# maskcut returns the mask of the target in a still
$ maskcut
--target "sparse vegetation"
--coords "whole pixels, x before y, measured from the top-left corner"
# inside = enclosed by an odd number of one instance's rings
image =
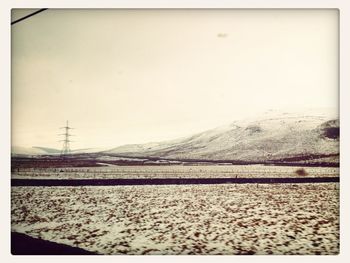
[[[304,168],[300,168],[296,170],[295,173],[296,174],[299,176],[307,176],[308,174]]]
[[[12,230],[26,233],[32,236],[69,245],[104,254],[261,254],[337,254],[339,250],[339,191],[334,188],[334,184],[311,184],[293,185],[274,185],[240,185],[130,186],[95,187],[12,187]]]
[[[284,166],[250,166],[238,165],[182,166],[178,165],[176,166],[116,166],[110,167],[60,168],[36,168],[38,169],[31,168],[16,170],[12,172],[12,179],[111,179],[116,178],[120,179],[143,178],[230,178],[247,178],[270,177],[296,177],[296,167]],[[339,167],[307,167],[307,176],[312,177],[334,177],[339,175]]]
[[[339,228],[338,221],[339,205],[337,184],[331,183],[315,184],[275,184],[244,185],[237,184],[209,185],[181,185],[97,186],[61,187],[12,187],[12,230],[26,233],[32,236],[70,245],[103,254],[272,254],[337,254],[339,250]],[[25,168],[12,172],[12,178],[58,179],[119,178],[217,178],[288,177],[296,177],[296,167],[260,166],[214,166],[123,166],[103,167]],[[299,168],[309,177],[338,176],[340,168],[324,167],[307,167],[307,174],[304,168]]]

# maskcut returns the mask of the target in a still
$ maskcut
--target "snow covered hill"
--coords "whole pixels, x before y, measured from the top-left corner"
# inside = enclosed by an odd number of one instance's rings
[[[52,148],[42,147],[26,147],[14,146],[11,148],[11,152],[12,156],[17,156],[22,155],[26,156],[49,155],[59,155],[61,152],[61,150]],[[100,152],[108,149],[104,148],[86,148],[84,149],[75,149],[71,151],[72,154],[91,153],[92,153]]]
[[[108,156],[113,155],[127,157],[178,159],[205,160],[221,161],[226,160],[249,161],[275,161],[284,160],[301,161],[309,159],[317,159],[321,162],[339,162],[339,122],[336,111],[327,110],[323,111],[317,110],[302,111],[298,112],[287,112],[269,111],[258,117],[247,119],[238,120],[229,124],[183,138],[167,141],[142,144],[130,144],[111,149],[94,148],[73,150],[73,154],[95,153],[96,156]],[[25,148],[13,146],[12,151],[12,156],[27,155],[31,156],[42,155],[58,155],[60,150],[42,147]]]
[[[111,154],[116,154],[133,157],[155,157],[181,159],[196,159],[229,160],[260,161],[284,159],[288,158],[314,156],[327,157],[327,155],[335,155],[339,154],[339,122],[337,118],[327,113],[304,112],[302,113],[288,113],[270,112],[263,116],[253,119],[247,119],[233,122],[228,125],[223,126],[187,137],[175,140],[156,143],[124,145],[105,152]]]
[[[20,155],[26,155],[30,156],[41,155],[45,155],[50,154],[51,151],[48,151],[43,148],[31,147],[11,146],[11,153],[13,156]]]

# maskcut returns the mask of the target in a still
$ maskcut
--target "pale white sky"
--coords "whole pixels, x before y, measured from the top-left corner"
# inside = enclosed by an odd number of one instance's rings
[[[338,107],[338,14],[336,10],[48,10],[12,26],[12,144],[19,146],[42,146],[61,148],[57,134],[67,119],[76,128],[73,149],[89,147],[114,147],[119,145],[172,139],[215,127],[248,116],[259,114],[269,109],[294,109],[320,107]],[[13,20],[31,12],[27,10],[14,10]]]

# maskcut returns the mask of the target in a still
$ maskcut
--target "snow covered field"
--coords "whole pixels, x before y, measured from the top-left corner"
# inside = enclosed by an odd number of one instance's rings
[[[232,184],[222,185],[107,186],[99,187],[12,187],[12,230],[48,240],[75,246],[103,254],[335,254],[339,253],[339,195],[338,184],[332,183],[321,184],[237,185]]]
[[[26,169],[21,169],[12,173],[12,179],[86,179],[90,178],[99,179],[104,179],[121,178],[125,179],[136,178],[199,178],[250,177],[296,177],[295,171],[301,167],[281,166],[247,165],[226,165],[188,166],[174,165],[172,166],[112,166],[100,167],[78,168],[48,168]],[[339,176],[339,168],[335,167],[304,167],[308,177]]]

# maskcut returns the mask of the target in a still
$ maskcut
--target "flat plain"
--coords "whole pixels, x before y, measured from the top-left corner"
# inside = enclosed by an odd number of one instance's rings
[[[160,178],[215,178],[236,177],[240,178],[263,177],[297,177],[296,170],[301,169],[305,169],[307,177],[330,177],[339,176],[339,167],[307,167],[281,166],[247,165],[202,165],[192,166],[172,165],[162,166],[164,165],[125,166],[109,165],[111,166],[93,167],[54,168],[27,168],[15,169],[12,173],[12,179],[112,179]]]
[[[65,187],[12,187],[12,230],[43,239],[78,247],[102,254],[212,254],[242,254],[333,255],[339,253],[339,190],[338,183],[318,183],[316,184],[260,184],[182,185],[95,186]],[[27,174],[14,173],[13,177],[35,178],[61,175],[61,178],[92,178],[103,176],[110,178],[143,178],[148,176],[163,177],[193,177],[276,176],[295,176],[296,167],[252,166],[197,166],[121,167],[59,169],[55,170],[27,171]],[[338,176],[338,168],[313,168],[305,168],[309,176]]]

